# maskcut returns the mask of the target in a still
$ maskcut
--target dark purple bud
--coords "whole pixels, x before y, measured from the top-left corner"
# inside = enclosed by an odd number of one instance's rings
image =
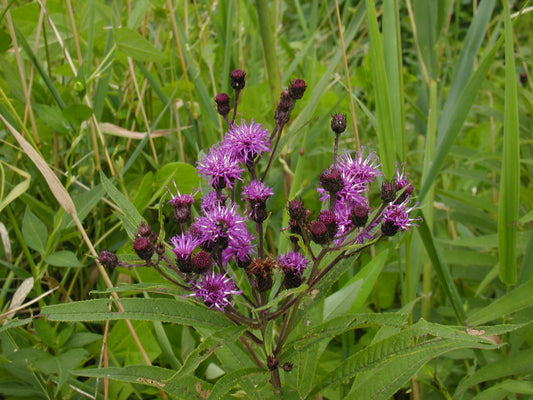
[[[180,271],[187,274],[192,272],[194,268],[194,264],[190,257],[191,256],[182,257],[178,256],[177,259],[177,264]]]
[[[283,112],[288,112],[292,109],[293,105],[294,104],[293,99],[290,95],[290,91],[286,89],[281,92],[280,98],[277,109]]]
[[[288,270],[285,274],[283,283],[285,287],[285,288],[290,289],[299,287],[302,283],[302,278],[299,274],[292,270]]]
[[[332,238],[335,236],[338,230],[338,225],[335,213],[329,210],[324,210],[319,213],[318,217],[318,221],[320,221],[324,223],[327,228],[329,236]]]
[[[99,261],[104,267],[112,269],[116,267],[118,264],[118,260],[117,256],[113,253],[109,251],[103,250],[100,254],[98,258]]]
[[[319,221],[315,221],[313,222],[312,222],[309,228],[311,235],[312,240],[318,244],[327,244],[330,238],[328,232],[328,230],[326,226],[323,222]]]
[[[320,181],[324,189],[329,192],[334,194],[337,193],[344,188],[344,181],[342,177],[340,172],[335,167],[331,167],[324,170],[320,175]]]
[[[215,101],[217,105],[217,111],[220,115],[224,116],[228,114],[229,113],[231,108],[230,105],[230,100],[229,96],[225,93],[220,93],[215,96]]]
[[[342,114],[335,114],[332,116],[331,123],[331,128],[335,134],[339,134],[344,132],[346,128],[346,115]]]
[[[524,72],[520,74],[520,81],[522,85],[525,85],[527,82],[527,74]]]
[[[273,371],[277,369],[279,360],[274,356],[268,356],[267,359],[267,366],[270,371]]]
[[[290,201],[288,207],[289,212],[289,216],[294,220],[298,222],[305,222],[307,218],[307,211],[304,206],[302,202],[299,200],[295,199],[295,200]]]
[[[165,245],[164,247],[163,243],[157,243],[155,247],[155,250],[157,254],[161,256],[164,255],[165,251]]]
[[[151,234],[152,232],[150,227],[144,222],[142,222],[137,231],[136,234],[137,237],[143,237],[148,238]]]
[[[199,273],[199,274],[207,272],[209,268],[211,265],[211,259],[210,254],[205,251],[202,250],[197,253],[194,256],[192,262],[193,260],[193,268],[194,272]]]
[[[265,202],[259,202],[255,203],[251,203],[251,214],[250,216],[253,221],[260,223],[265,221],[268,215]]]
[[[290,372],[292,370],[293,366],[293,364],[289,362],[287,362],[283,364],[282,367],[285,372]]]
[[[234,69],[230,74],[231,83],[231,87],[235,90],[240,90],[244,88],[245,86],[245,79],[246,73],[239,69]]]
[[[351,222],[353,223],[355,227],[361,227],[365,226],[368,220],[368,216],[369,212],[368,208],[364,205],[358,204],[360,205],[357,205],[351,210],[350,217]]]
[[[396,194],[396,188],[394,184],[389,182],[386,182],[382,184],[381,189],[381,196],[380,194],[381,200],[385,203],[389,203],[395,200]]]
[[[382,224],[381,229],[382,233],[386,236],[393,236],[397,233],[399,229],[394,223],[395,222],[391,220],[387,220],[389,221],[386,221]]]
[[[136,253],[140,258],[144,260],[148,260],[151,259],[152,255],[153,255],[155,250],[153,246],[151,241],[145,237],[138,237],[134,240],[133,247]]]
[[[291,98],[295,100],[301,99],[303,96],[306,89],[306,84],[304,80],[300,79],[295,79],[291,84],[289,88],[289,93]]]

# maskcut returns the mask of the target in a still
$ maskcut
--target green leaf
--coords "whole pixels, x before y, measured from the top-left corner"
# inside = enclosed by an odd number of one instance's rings
[[[195,348],[195,350],[191,352],[180,369],[172,378],[171,380],[178,379],[182,376],[188,374],[192,374],[198,365],[205,360],[215,352],[217,348],[236,341],[244,332],[248,328],[245,326],[230,326],[214,333],[210,336],[204,339],[199,346]]]
[[[219,379],[213,387],[208,398],[208,400],[226,399],[228,393],[232,388],[238,384],[245,378],[256,375],[265,374],[266,376],[266,370],[258,368],[247,368],[234,371],[226,375]]]
[[[533,291],[533,280],[530,280],[514,289],[501,297],[492,302],[486,307],[474,312],[467,318],[465,322],[470,325],[475,326],[494,320],[502,318],[505,316],[523,309],[529,307],[533,306],[533,296],[530,295]]]
[[[78,124],[89,119],[93,115],[93,110],[89,107],[83,104],[72,104],[64,108],[61,112],[63,117],[68,121]]]
[[[51,305],[43,307],[41,313],[48,316],[50,320],[59,321],[98,321],[130,319],[135,320],[148,320],[181,324],[189,326],[219,329],[232,325],[221,313],[213,312],[200,304],[178,297],[173,299],[163,298],[152,299],[136,298],[122,298],[118,300],[104,299],[97,299],[64,304]],[[116,311],[116,301],[121,303],[124,308],[125,312]],[[107,310],[109,305],[113,311]]]
[[[520,398],[524,395],[533,395],[533,382],[509,379],[494,385],[472,397],[471,400],[495,400],[507,398],[509,394],[514,394],[516,398]]]
[[[324,312],[324,320],[330,319],[350,311],[354,313],[359,311],[370,294],[373,288],[377,278],[383,267],[388,255],[388,251],[386,250],[381,252],[370,262],[366,265],[351,279],[347,283],[344,287],[326,298]]]
[[[507,0],[503,0],[502,5],[504,10],[505,48],[505,95],[503,137],[503,153],[500,182],[500,192],[498,204],[498,237],[500,269],[499,274],[501,281],[509,285],[514,285],[517,277],[516,245],[517,241],[517,222],[519,214],[520,182],[520,141],[518,111],[517,86],[518,82],[515,68],[512,24]]]
[[[63,114],[61,109],[57,107],[54,107],[42,104],[34,104],[33,107],[37,112],[39,116],[44,122],[47,125],[54,130],[62,134],[67,134],[73,131],[68,121]]]
[[[147,40],[139,34],[131,29],[123,27],[114,30],[114,37],[118,50],[137,61],[145,62],[158,61],[162,60],[164,58],[164,54],[158,50]]]
[[[211,388],[211,384],[200,379],[190,376],[184,376],[179,380],[170,383],[165,381],[170,379],[175,371],[157,366],[130,365],[122,368],[105,368],[76,370],[71,372],[75,375],[98,378],[107,378],[119,381],[145,385],[160,389],[180,399],[186,400],[191,399],[205,399],[205,395]]]
[[[356,376],[353,386],[346,398],[369,399],[377,400],[381,399],[386,400],[398,390],[426,363],[432,359],[450,351],[465,348],[492,348],[496,346],[485,343],[477,343],[469,340],[438,338],[427,339],[423,336],[419,336],[415,329],[409,328],[401,332],[369,346],[343,361],[339,367],[315,386],[310,397],[319,393],[331,386],[337,386],[351,377]]]
[[[46,225],[27,208],[23,218],[22,225],[22,235],[26,244],[31,248],[35,250],[41,254],[45,254],[48,235]]]
[[[109,179],[105,176],[100,169],[100,176],[102,184],[106,192],[117,205],[123,214],[123,219],[124,227],[130,239],[134,238],[135,233],[140,225],[144,220],[143,218],[133,204],[119,191],[114,186]]]
[[[473,374],[464,378],[459,384],[454,395],[455,398],[460,398],[467,389],[480,383],[505,377],[522,374],[529,374],[533,369],[533,349],[524,349],[517,352],[506,355],[479,369]]]
[[[45,262],[53,266],[62,267],[73,267],[75,268],[80,267],[84,267],[84,264],[80,262],[75,254],[71,251],[62,250],[51,254],[45,257]]]

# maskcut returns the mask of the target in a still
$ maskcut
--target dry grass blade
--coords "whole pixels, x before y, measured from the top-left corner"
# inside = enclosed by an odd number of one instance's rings
[[[146,136],[147,132],[140,132],[128,130],[119,126],[109,123],[100,123],[99,126],[102,132],[103,133],[115,136],[124,137],[129,139],[142,140]],[[164,136],[172,133],[172,129],[166,129],[164,130],[160,130],[154,131],[149,133],[151,138],[155,138]]]

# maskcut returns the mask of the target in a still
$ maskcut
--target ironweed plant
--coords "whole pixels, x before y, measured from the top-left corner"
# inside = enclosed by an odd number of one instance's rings
[[[229,94],[219,93],[215,99],[218,113],[224,118],[227,128],[224,139],[210,148],[206,155],[197,162],[196,171],[209,183],[205,189],[181,194],[174,181],[174,188],[167,188],[171,197],[168,202],[173,208],[172,226],[176,233],[165,243],[159,240],[157,232],[144,222],[138,227],[133,244],[134,251],[143,262],[134,264],[119,261],[116,255],[108,251],[101,251],[98,261],[106,267],[146,267],[154,269],[171,283],[187,293],[182,296],[201,303],[214,313],[219,313],[232,325],[238,327],[239,339],[259,369],[270,372],[270,382],[276,393],[282,393],[284,385],[280,372],[291,373],[295,361],[287,352],[288,344],[302,339],[290,337],[299,321],[305,320],[307,311],[320,291],[327,291],[327,286],[321,285],[341,262],[354,257],[372,245],[413,227],[420,218],[413,218],[413,187],[407,178],[403,165],[397,168],[393,179],[382,182],[378,204],[371,204],[368,194],[372,186],[383,175],[377,154],[368,150],[339,152],[339,137],[346,130],[346,115],[336,113],[331,119],[333,158],[331,165],[321,172],[317,192],[322,205],[321,210],[308,210],[299,198],[288,201],[289,226],[282,228],[290,245],[290,252],[267,251],[264,244],[265,225],[269,223],[269,199],[275,192],[265,184],[281,136],[296,102],[304,96],[306,84],[302,79],[295,79],[287,90],[282,91],[274,116],[274,127],[271,132],[253,119],[236,122],[239,96],[245,85],[245,73],[237,68],[230,75],[234,96],[232,108]],[[192,207],[198,203],[198,213]],[[173,253],[170,257],[165,247]]]

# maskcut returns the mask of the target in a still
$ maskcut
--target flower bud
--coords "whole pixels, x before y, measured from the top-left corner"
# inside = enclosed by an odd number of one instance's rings
[[[134,240],[133,247],[136,253],[141,259],[146,260],[150,260],[155,250],[150,240],[145,237],[138,237]]]
[[[327,244],[330,238],[328,232],[328,230],[326,226],[323,222],[319,221],[316,221],[312,222],[309,228],[311,235],[312,240],[316,243],[319,244]]]
[[[325,190],[333,194],[337,193],[344,188],[344,181],[342,177],[340,172],[335,167],[331,167],[324,170],[320,175],[320,182]]]
[[[239,69],[234,69],[230,74],[231,84],[230,82],[231,86],[234,90],[242,90],[245,86],[245,79],[246,73]]]
[[[364,206],[366,205],[358,204],[351,210],[350,217],[351,222],[353,223],[355,227],[361,227],[365,226],[368,220],[368,214],[369,212],[368,207]]]
[[[105,267],[111,269],[115,268],[118,264],[118,260],[117,256],[113,253],[109,251],[103,250],[100,254],[98,258],[99,262]]]
[[[295,200],[290,201],[288,206],[289,214],[290,217],[297,222],[305,222],[307,218],[307,211],[304,206],[302,202],[299,200],[295,199]]]
[[[267,359],[267,366],[270,371],[273,371],[277,369],[278,367],[279,360],[274,356],[268,356]]]
[[[338,230],[338,225],[335,213],[329,210],[324,210],[319,213],[317,220],[323,222],[327,228],[330,238],[333,238],[336,234]]]
[[[523,86],[524,85],[527,83],[527,74],[523,72],[523,73],[520,74],[520,82]]]
[[[382,184],[381,188],[381,192],[380,196],[383,203],[389,203],[395,200],[396,194],[396,189],[394,184],[389,182],[386,182]]]
[[[293,364],[289,362],[287,362],[283,364],[282,367],[285,372],[290,372],[292,370],[293,366]]]
[[[215,96],[215,101],[217,105],[217,111],[220,115],[224,116],[228,114],[229,113],[231,108],[230,105],[230,100],[229,96],[225,93],[220,93]]]
[[[210,254],[205,251],[202,250],[200,251],[194,255],[192,262],[194,267],[193,268],[194,272],[199,273],[199,274],[207,272],[211,264],[211,259]]]
[[[289,93],[290,97],[294,100],[297,100],[302,98],[306,89],[306,84],[304,80],[300,79],[295,79],[291,84],[289,88]]]
[[[332,116],[331,123],[331,128],[335,134],[339,134],[344,132],[346,128],[346,115],[342,114],[335,114]]]
[[[381,229],[382,233],[386,236],[393,236],[397,233],[399,229],[394,223],[394,221],[390,220],[383,222]]]
[[[151,234],[152,232],[150,227],[144,222],[142,222],[139,227],[137,233],[136,231],[136,236],[139,237],[143,237],[148,238]]]

